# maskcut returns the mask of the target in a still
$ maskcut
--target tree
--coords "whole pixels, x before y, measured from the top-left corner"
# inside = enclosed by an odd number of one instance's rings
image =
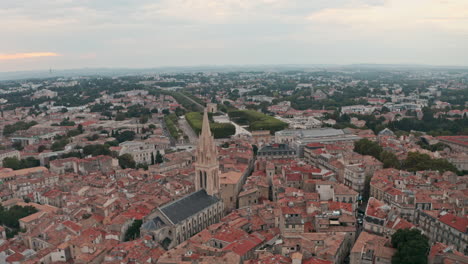
[[[84,132],[83,126],[84,125],[80,124],[77,126],[77,130],[81,133],[80,134]]]
[[[20,225],[18,220],[29,215],[36,213],[37,209],[31,206],[26,206],[24,207],[16,205],[7,210],[2,206],[0,206],[0,225],[3,225],[9,228],[6,229],[7,238],[12,238],[18,233]]]
[[[163,161],[163,157],[159,150],[158,150],[156,154],[155,160],[155,164],[156,163],[158,164],[163,163],[164,159]]]
[[[390,109],[388,107],[384,106],[381,108],[381,113],[385,114],[386,113],[390,112]]]
[[[398,159],[394,153],[387,151],[382,151],[380,154],[379,159],[382,163],[383,161],[383,167],[386,168],[398,168],[400,167],[400,163]]]
[[[3,160],[3,167],[8,168],[12,168],[10,169],[16,170],[21,169],[21,164],[20,160],[16,157],[8,157]]]
[[[163,109],[162,112],[164,115],[169,115],[170,113],[171,112],[167,109]]]
[[[180,116],[184,115],[186,111],[183,109],[179,107],[178,106],[175,110],[175,114],[178,116]]]
[[[36,167],[40,165],[40,161],[32,157],[27,157],[29,158],[19,160],[18,158],[14,157],[8,157],[3,160],[3,167],[8,168],[15,170],[23,169],[27,168]]]
[[[26,130],[33,126],[37,124],[37,122],[33,121],[29,122],[19,121],[13,124],[7,125],[6,124],[3,130],[3,134],[6,136],[8,136],[12,134],[17,131],[22,130]]]
[[[429,242],[428,238],[424,235],[417,229],[400,229],[392,235],[391,243],[393,247],[397,249],[397,251],[392,258],[392,264],[412,264],[416,263],[421,264],[427,264],[427,255],[429,251]]]
[[[456,167],[445,159],[432,159],[429,155],[425,154],[421,154],[417,152],[410,152],[405,160],[403,161],[402,168],[409,171],[432,170],[436,170],[441,172],[450,171],[457,173],[459,172]]]
[[[367,139],[362,139],[358,141],[356,141],[354,147],[354,151],[362,155],[369,155],[374,157],[379,160],[382,149],[378,143],[377,142],[373,142]]]
[[[140,124],[144,124],[148,122],[148,118],[149,119],[147,115],[142,115],[139,119]]]
[[[254,155],[257,155],[258,149],[259,148],[255,145],[252,145],[252,147]]]
[[[92,135],[87,137],[88,140],[90,141],[94,141],[98,139],[99,139],[99,135],[98,134],[94,134]]]
[[[131,155],[127,153],[128,154],[124,154],[118,157],[119,165],[120,165],[122,169],[131,168],[136,168],[136,163]]]
[[[51,148],[53,151],[57,151],[64,150],[65,146],[68,144],[68,140],[67,138],[63,138],[61,139],[56,141],[52,144]]]
[[[24,149],[24,148],[21,143],[20,141],[15,141],[14,143],[13,141],[12,147],[17,150],[21,150],[20,151]]]
[[[40,153],[44,151],[45,149],[46,151],[46,146],[42,145],[41,144],[38,148],[38,153]]]
[[[83,148],[83,154],[87,156],[90,155],[94,156],[105,155],[110,155],[111,153],[109,149],[109,145],[105,144],[104,145],[98,144],[94,144],[96,145],[88,145]]]
[[[423,116],[422,120],[426,122],[432,122],[434,119],[434,112],[432,111],[433,110],[427,107],[424,107],[422,110]]]
[[[127,130],[121,133],[120,133],[115,137],[118,142],[121,143],[127,141],[132,141],[135,137],[135,132]]]
[[[125,234],[124,241],[129,241],[134,240],[140,237],[140,228],[142,224],[142,220],[135,220],[132,224],[127,230]]]
[[[124,113],[120,112],[116,114],[115,121],[121,121],[125,120],[126,117]]]

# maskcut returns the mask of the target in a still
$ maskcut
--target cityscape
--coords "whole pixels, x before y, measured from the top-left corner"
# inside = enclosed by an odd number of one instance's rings
[[[468,264],[468,42],[468,1],[408,0],[243,0],[33,1],[0,1],[0,178],[0,264],[297,264]]]
[[[2,245],[0,259],[6,263],[377,263],[467,263],[468,125],[467,93],[468,70],[414,69],[408,70],[343,69],[179,73],[128,75],[116,77],[76,77],[2,81],[1,86],[1,147],[0,156]],[[395,238],[413,236],[416,244],[406,249],[396,245]],[[404,262],[409,257],[419,258]]]

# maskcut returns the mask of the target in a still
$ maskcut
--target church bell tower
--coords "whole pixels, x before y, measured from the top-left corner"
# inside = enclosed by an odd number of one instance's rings
[[[215,196],[219,197],[219,169],[218,154],[216,145],[213,137],[211,133],[209,122],[207,109],[205,107],[203,118],[202,130],[199,138],[196,153],[195,174],[196,172],[195,181],[195,185],[196,191],[201,189],[205,189],[208,195]]]

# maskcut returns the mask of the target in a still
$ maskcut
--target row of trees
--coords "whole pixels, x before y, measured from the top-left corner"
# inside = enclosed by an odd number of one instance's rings
[[[226,138],[231,136],[235,134],[236,129],[234,125],[230,123],[220,123],[212,122],[212,120],[210,120],[210,129],[213,134],[215,138]],[[185,115],[186,120],[195,132],[197,134],[201,133],[203,121],[203,117],[202,113],[198,112],[190,112]],[[210,115],[210,119],[212,119],[211,117]]]
[[[164,120],[167,128],[172,137],[177,140],[180,136],[180,134],[176,124],[177,124],[178,120],[177,115],[175,114],[167,114],[169,115],[165,115]]]
[[[425,154],[421,154],[417,152],[410,152],[405,160],[400,161],[393,152],[386,151],[376,142],[371,141],[367,139],[362,139],[356,142],[355,141],[354,151],[360,154],[365,155],[369,155],[374,157],[382,162],[385,168],[391,168],[389,167],[415,172],[413,171],[428,170],[436,170],[441,172],[450,171],[457,173],[459,173],[456,167],[445,159],[432,159],[429,155]]]
[[[16,132],[17,131],[23,130],[27,130],[31,127],[37,124],[37,122],[35,121],[26,122],[24,121],[19,121],[13,124],[7,125],[6,124],[3,130],[3,134],[4,136],[8,136]]]
[[[2,166],[6,168],[10,168],[14,170],[36,167],[40,165],[40,161],[32,157],[29,157],[25,159],[19,159],[16,157],[8,157],[3,160],[3,164]]]
[[[180,104],[186,109],[189,111],[197,111],[201,110],[199,106],[195,103],[182,94],[178,92],[161,90],[155,90],[157,91],[153,91],[153,93],[158,94],[158,93],[171,96]]]
[[[441,118],[434,118],[434,113],[432,109],[426,107],[422,109],[423,115],[422,120],[411,118],[404,118],[398,121],[390,122],[388,125],[389,128],[393,130],[398,130],[409,131],[413,130],[426,132],[432,136],[451,135],[468,135],[468,118],[463,118],[452,120],[440,117]]]

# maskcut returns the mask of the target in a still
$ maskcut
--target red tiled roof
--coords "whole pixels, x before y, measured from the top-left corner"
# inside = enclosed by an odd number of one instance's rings
[[[254,249],[262,243],[263,241],[255,236],[251,235],[253,236],[248,237],[248,238],[236,241],[232,243],[223,249],[225,251],[232,251],[240,256],[244,256],[245,255],[250,251]]]
[[[286,180],[289,181],[301,181],[302,179],[302,175],[299,173],[290,173],[286,175]]]
[[[11,255],[6,258],[6,261],[10,263],[14,262],[18,262],[24,259],[24,256],[21,254],[17,252],[15,252],[15,253]]]
[[[368,204],[366,210],[366,215],[369,216],[378,218],[383,219],[387,217],[388,211],[384,209],[387,205],[384,203],[378,200],[373,197],[371,197],[368,202]]]
[[[79,232],[81,230],[81,226],[78,224],[68,220],[62,223],[63,225],[69,228],[75,232]]]
[[[439,136],[438,139],[444,140],[455,143],[460,144],[466,146],[468,146],[468,136]]]
[[[213,238],[223,241],[228,242],[233,242],[247,235],[248,234],[244,231],[240,229],[236,228],[225,228],[215,234]]]
[[[321,259],[313,257],[314,258],[312,258],[308,260],[303,261],[303,264],[331,264],[334,262],[330,261]]]
[[[442,215],[439,217],[439,221],[443,222],[443,223],[452,227],[463,233],[466,233],[468,229],[468,221],[467,217],[459,217],[450,213],[446,213],[448,214]]]

